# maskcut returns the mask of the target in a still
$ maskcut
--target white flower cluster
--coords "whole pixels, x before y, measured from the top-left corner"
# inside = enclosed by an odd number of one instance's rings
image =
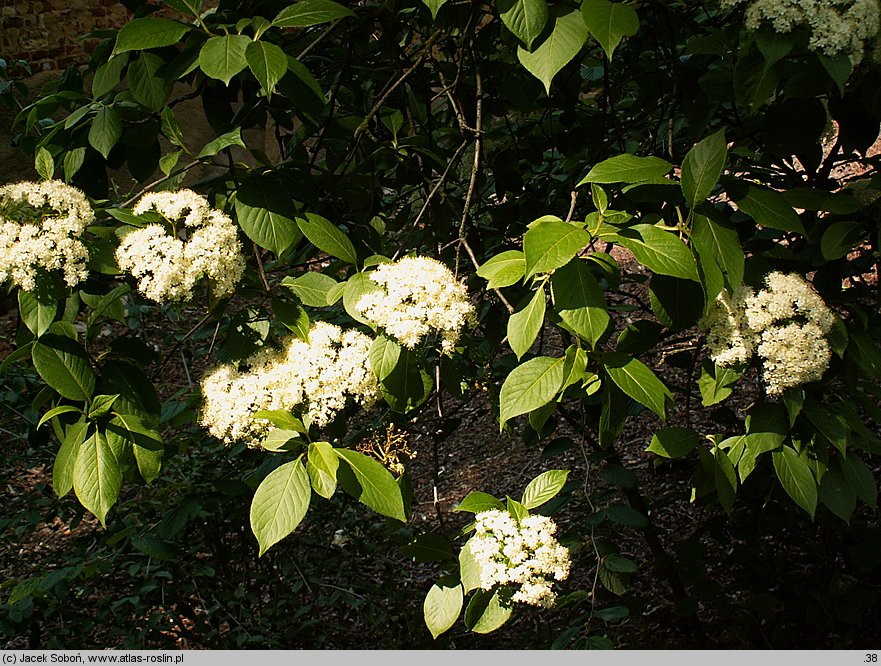
[[[122,240],[116,252],[116,260],[122,270],[129,273],[138,280],[138,288],[145,296],[157,302],[174,302],[191,298],[193,287],[203,277],[208,277],[213,297],[221,298],[232,294],[245,269],[245,263],[236,227],[226,214],[210,207],[207,199],[187,189],[174,192],[155,192],[146,194],[133,208],[133,214],[140,215],[154,209],[160,213],[175,231],[175,235],[170,235],[163,224],[154,224],[129,232]],[[184,241],[177,237],[178,225],[182,219],[188,238]]]
[[[786,33],[798,27],[807,27],[811,33],[809,47],[830,56],[846,52],[855,66],[861,61],[865,42],[877,35],[881,26],[881,12],[878,0],[720,0],[723,7],[733,7],[745,1],[749,2],[745,15],[747,29],[757,30],[763,22],[769,22],[778,33]]]
[[[463,326],[472,325],[475,317],[473,307],[469,300],[466,287],[458,281],[450,270],[440,262],[426,257],[406,257],[396,262],[381,264],[369,277],[381,288],[364,294],[359,300],[355,308],[364,316],[408,348],[415,348],[431,330],[441,334],[441,350],[449,355],[454,349]]]
[[[828,367],[831,353],[826,336],[835,323],[835,316],[822,299],[803,278],[797,275],[772,272],[765,279],[766,288],[754,293],[749,287],[740,286],[732,297],[723,292],[701,324],[708,329],[707,340],[710,357],[720,366],[748,362],[755,352],[761,358],[764,382],[769,395],[780,395],[786,388],[819,380]]]
[[[66,284],[71,287],[86,279],[88,273],[86,266],[89,257],[87,249],[80,239],[87,225],[94,221],[94,213],[85,195],[79,190],[60,181],[54,180],[41,182],[22,182],[0,187],[0,282],[9,278],[26,292],[36,288],[39,271],[62,271]]]
[[[552,519],[539,515],[530,515],[521,520],[519,526],[507,511],[490,510],[476,514],[475,536],[470,539],[467,545],[480,568],[481,589],[488,590],[497,585],[515,584],[520,586],[513,596],[513,601],[537,606],[552,607],[556,598],[551,578],[560,581],[568,577],[571,563],[567,549],[559,544],[553,535],[557,529]]]
[[[254,447],[272,427],[267,420],[254,417],[259,410],[299,410],[319,427],[327,424],[343,408],[348,396],[367,409],[381,396],[379,385],[369,365],[368,354],[373,340],[356,330],[344,330],[332,324],[317,322],[311,327],[308,343],[294,336],[287,339],[281,350],[262,349],[246,361],[247,370],[241,371],[231,364],[220,365],[204,378],[201,385],[204,401],[200,422],[216,437],[226,442],[249,440]]]

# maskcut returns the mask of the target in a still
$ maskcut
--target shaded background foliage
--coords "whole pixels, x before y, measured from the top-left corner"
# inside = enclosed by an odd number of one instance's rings
[[[92,240],[95,273],[84,288],[90,313],[118,284],[107,257],[126,209],[146,189],[192,186],[232,213],[254,246],[245,282],[230,303],[211,303],[208,318],[117,293],[91,321],[85,334],[106,381],[121,369],[158,385],[134,392],[167,436],[161,477],[148,488],[130,473],[120,501],[95,546],[70,539],[65,567],[9,582],[1,618],[6,636],[44,646],[87,644],[81,625],[61,619],[72,602],[107,629],[87,640],[127,646],[168,645],[182,638],[200,646],[368,647],[433,646],[420,618],[427,564],[418,549],[391,557],[387,545],[406,546],[419,528],[396,529],[338,499],[313,507],[307,530],[258,561],[246,521],[252,489],[281,461],[241,447],[223,450],[192,425],[199,398],[161,380],[165,364],[180,353],[198,368],[215,345],[217,359],[241,359],[285,330],[283,276],[314,264],[335,275],[349,270],[318,251],[292,219],[307,212],[329,219],[353,242],[359,261],[417,250],[444,260],[478,292],[486,286],[472,271],[503,251],[519,249],[531,221],[549,214],[575,221],[600,219],[623,229],[634,222],[675,226],[698,215],[734,233],[745,256],[745,281],[755,285],[771,269],[813,275],[813,285],[848,321],[829,387],[801,395],[806,410],[761,405],[751,432],[776,434],[816,446],[822,463],[855,455],[875,472],[877,401],[878,158],[868,151],[878,137],[881,103],[878,66],[868,57],[860,67],[808,51],[805,34],[744,33],[739,17],[706,2],[634,2],[640,29],[616,46],[584,33],[571,60],[559,56],[554,81],[540,81],[522,66],[517,51],[545,43],[557,17],[571,16],[577,3],[555,3],[546,24],[514,34],[500,15],[524,3],[360,3],[313,26],[275,20],[287,2],[223,2],[197,21],[201,3],[179,0],[164,3],[189,18],[156,41],[144,41],[129,28],[130,50],[116,31],[101,32],[87,70],[72,69],[30,101],[20,87],[4,87],[4,100],[24,105],[15,122],[21,148],[100,202],[104,214]],[[768,460],[723,492],[718,454],[694,445],[657,469],[674,477],[673,489],[628,473],[627,448],[617,437],[630,415],[652,430],[657,426],[605,373],[605,396],[573,395],[545,422],[530,419],[522,440],[575,464],[601,468],[607,487],[567,485],[563,520],[581,575],[567,590],[562,610],[546,616],[530,610],[494,641],[456,632],[452,646],[594,647],[655,644],[651,627],[634,619],[663,597],[678,638],[655,632],[663,646],[851,646],[875,635],[880,538],[873,491],[842,488],[843,502],[822,494],[814,523],[788,501]],[[702,357],[696,345],[675,352],[715,295],[707,283],[645,271],[623,262],[598,271],[612,315],[641,314],[627,344],[607,330],[590,350],[601,374],[605,349],[654,361],[662,351],[671,359],[663,378],[678,396],[674,427],[741,433],[747,401],[696,414]],[[507,353],[508,316],[534,297],[530,284],[510,284],[481,304],[481,324],[456,358],[441,365],[444,391],[466,405],[486,391],[495,405],[501,383],[521,358]],[[590,168],[622,153],[658,156],[682,168],[696,141],[715,136],[720,165],[711,203],[689,199],[673,180],[627,187],[627,180],[597,180],[608,192],[579,187]],[[25,416],[14,456],[50,462],[55,448],[34,425],[50,396],[24,367],[4,364],[10,376],[3,402]],[[274,65],[222,65],[201,56],[208,38],[256,33],[285,57]],[[51,516],[79,524],[84,512],[71,498],[53,499],[46,486],[27,509],[4,519],[4,533],[19,540]],[[417,409],[385,417],[442,441],[460,426],[454,411],[420,426],[434,408],[427,392],[409,398]],[[668,494],[687,493],[691,485],[706,510],[659,531]],[[706,367],[701,396],[708,407],[730,387]],[[127,591],[110,605],[90,590],[95,579]],[[124,340],[103,351],[98,331],[115,319]],[[550,315],[545,330],[556,355],[570,343]],[[192,132],[190,104],[200,105],[213,140]],[[438,478],[438,461],[413,465],[414,481]],[[594,253],[626,244],[610,232],[591,240]],[[151,16],[157,5],[129,0],[137,20]],[[832,415],[819,425],[803,415],[811,409]],[[504,489],[514,496],[525,484],[513,478]],[[394,584],[402,572],[415,580],[411,588]],[[640,568],[630,559],[640,534]],[[25,345],[30,334],[20,325],[17,342]],[[348,442],[379,424],[365,423]],[[351,322],[343,307],[329,316]],[[447,524],[428,528],[453,535]]]

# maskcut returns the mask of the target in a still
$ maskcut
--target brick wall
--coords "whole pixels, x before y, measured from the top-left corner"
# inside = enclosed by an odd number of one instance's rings
[[[34,71],[62,69],[71,64],[85,64],[95,43],[93,39],[78,43],[77,38],[88,32],[101,29],[119,28],[132,14],[116,0],[0,0],[0,57],[7,59],[23,59],[29,61]]]

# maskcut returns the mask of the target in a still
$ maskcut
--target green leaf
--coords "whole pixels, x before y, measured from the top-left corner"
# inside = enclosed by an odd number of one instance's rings
[[[460,579],[465,593],[480,588],[481,584],[481,567],[477,562],[470,548],[472,537],[460,550],[458,558]]]
[[[86,321],[88,326],[92,326],[102,315],[108,314],[110,318],[125,323],[124,307],[120,298],[131,292],[131,287],[126,284],[121,284],[102,296],[97,301],[87,302],[92,310],[89,315]],[[87,300],[87,296],[84,292],[80,292],[83,300]],[[113,310],[118,310],[115,314]]]
[[[664,421],[666,400],[672,400],[672,395],[666,387],[649,368],[639,361],[626,354],[618,352],[603,353],[603,363],[607,372],[615,384],[626,394],[634,400],[652,410]]]
[[[165,153],[159,160],[159,167],[164,175],[169,176],[177,164],[184,151],[181,150]]]
[[[50,333],[44,335],[35,342],[31,351],[33,363],[37,371],[47,384],[64,397],[72,400],[89,401],[94,390],[96,378],[89,361],[88,353],[76,342],[65,336]]]
[[[545,405],[551,401],[559,391],[563,383],[565,358],[536,357],[522,364],[513,370],[504,381],[500,394],[500,424],[504,425],[506,421],[519,415],[527,413]]]
[[[64,181],[69,183],[74,176],[80,169],[84,162],[86,151],[86,147],[80,147],[67,151],[63,161]]]
[[[818,500],[835,515],[848,524],[856,506],[857,497],[855,492],[847,482],[843,474],[834,466],[830,466],[823,475],[819,488]]]
[[[504,25],[519,39],[524,43],[527,49],[531,49],[533,42],[543,31],[548,19],[548,8],[545,0],[498,0],[497,9]]]
[[[113,148],[122,136],[122,118],[120,113],[115,107],[101,106],[93,119],[88,136],[89,144],[94,148],[106,159]]]
[[[543,326],[546,309],[546,297],[543,283],[529,301],[518,311],[510,315],[507,327],[507,335],[509,344],[519,360],[527,352],[534,342]]]
[[[452,510],[456,512],[464,511],[477,514],[485,511],[494,510],[500,510],[504,509],[504,504],[492,495],[482,492],[472,491]]]
[[[657,157],[638,157],[631,154],[623,154],[605,160],[595,165],[590,171],[587,176],[578,183],[579,187],[587,183],[595,183],[606,184],[623,182],[632,183],[653,179],[664,175],[672,169],[673,165],[666,161]]]
[[[301,432],[276,428],[271,430],[260,440],[259,445],[262,449],[273,452],[290,451],[295,450],[302,445]]]
[[[422,360],[417,352],[402,348],[397,363],[381,383],[384,398],[393,410],[402,413],[407,413],[422,404],[431,394],[433,387],[433,380],[424,367]]]
[[[309,445],[306,467],[312,486],[316,493],[325,498],[330,499],[336,490],[339,460],[332,446],[326,442],[314,442]]]
[[[302,232],[310,242],[322,251],[347,263],[353,264],[357,263],[357,254],[351,241],[346,235],[330,222],[319,215],[307,213],[305,217],[297,217],[297,223]]]
[[[510,250],[493,257],[477,269],[477,275],[488,281],[487,289],[506,287],[514,284],[524,277],[526,269],[525,255],[522,251]]]
[[[711,260],[718,266],[724,277],[728,289],[732,291],[742,283],[745,263],[744,253],[737,232],[732,228],[725,226],[702,215],[694,215],[690,236],[691,241],[699,256],[704,261]]]
[[[273,44],[262,41],[257,41],[249,43],[244,54],[249,68],[262,87],[268,99],[270,99],[275,86],[287,72],[288,66],[287,56],[281,48]]]
[[[567,264],[583,248],[590,242],[590,235],[582,229],[572,224],[554,219],[550,220],[541,220],[533,224],[523,237],[523,242],[526,270],[526,277],[539,273],[545,273],[550,272]]]
[[[518,46],[517,55],[520,62],[529,72],[543,83],[549,95],[551,83],[555,75],[579,53],[588,36],[588,31],[578,11],[574,10],[568,13],[557,16],[554,20],[553,30],[544,42],[533,51],[528,51]]]
[[[163,453],[163,441],[159,430],[146,423],[137,415],[114,412],[114,417],[107,426],[107,432],[120,436],[131,443],[139,471],[144,480],[149,483],[158,477],[161,467],[161,460]]]
[[[221,80],[228,86],[231,79],[248,65],[245,54],[252,39],[245,35],[226,35],[210,37],[201,48],[198,58],[198,63],[201,70],[210,78]]]
[[[817,484],[807,462],[803,460],[793,448],[785,446],[780,450],[772,453],[773,466],[783,488],[791,498],[813,518],[815,513],[818,497]]]
[[[149,52],[143,52],[129,65],[128,72],[129,89],[136,101],[154,112],[159,112],[165,105],[172,91],[173,82],[160,76],[160,71],[165,65],[165,61],[157,55]]]
[[[236,195],[235,206],[237,220],[242,229],[249,238],[260,246],[280,255],[303,237],[295,220],[296,209],[290,197],[286,195],[279,182],[270,177],[256,177],[245,180],[239,187]]]
[[[356,272],[346,281],[343,293],[343,300],[344,308],[349,315],[354,319],[362,323],[370,325],[371,323],[356,307],[361,298],[366,294],[380,289],[379,285],[371,279],[367,273],[361,272]]]
[[[683,457],[700,445],[701,439],[700,435],[690,428],[680,427],[668,427],[660,430],[653,435],[650,445],[646,450],[652,452],[661,457],[673,459]]]
[[[60,405],[48,410],[40,419],[36,427],[38,429],[51,419],[66,413],[70,413],[74,412],[79,413],[83,413],[80,408],[70,405]]]
[[[331,0],[300,0],[281,11],[273,21],[272,25],[279,28],[306,27],[322,24],[338,19],[356,16],[353,12],[341,5]]]
[[[638,568],[634,561],[618,554],[613,553],[603,557],[603,566],[609,571],[617,573],[624,573],[628,574],[637,572]]]
[[[424,532],[416,535],[402,550],[405,556],[415,562],[443,562],[456,561],[456,556],[449,538],[434,532]]]
[[[675,234],[647,224],[638,224],[623,230],[618,234],[620,244],[630,250],[639,262],[656,273],[699,282],[699,278],[696,263],[690,249]]]
[[[500,627],[510,618],[512,611],[511,605],[502,603],[499,590],[489,591],[480,589],[474,593],[465,611],[464,619],[467,628],[476,633],[483,634],[490,633]]]
[[[295,278],[289,276],[283,279],[281,284],[290,290],[306,305],[312,307],[324,307],[328,305],[328,292],[338,284],[332,277],[315,271],[309,271]]]
[[[272,311],[278,321],[304,341],[308,341],[309,332],[311,328],[311,323],[305,310],[298,303],[274,297],[271,301]]]
[[[602,512],[607,519],[616,524],[640,529],[645,527],[650,523],[644,514],[624,504],[618,503],[605,508]]]
[[[35,169],[42,179],[47,180],[52,180],[54,176],[55,166],[53,157],[45,147],[39,146],[35,156]]]
[[[182,13],[190,13],[197,17],[201,16],[203,4],[203,0],[162,0],[165,4],[177,10]]]
[[[687,154],[682,164],[681,181],[681,186],[686,199],[691,209],[705,201],[718,181],[724,167],[727,157],[727,147],[723,128],[696,144]]]
[[[733,509],[736,494],[737,484],[736,472],[727,452],[717,447],[714,453],[714,483],[719,501],[725,512],[730,514]]]
[[[673,331],[680,331],[696,325],[704,311],[705,300],[702,286],[696,282],[657,273],[651,276],[649,287],[649,298],[652,311],[662,324]],[[718,286],[719,291],[723,289],[722,281],[720,276]]]
[[[600,44],[605,52],[609,60],[611,60],[615,49],[621,41],[623,37],[635,35],[639,28],[639,19],[634,8],[629,5],[619,2],[610,2],[606,0],[583,0],[581,7],[581,12],[583,20],[589,31]]]
[[[522,503],[518,502],[509,496],[506,496],[506,507],[509,514],[514,518],[515,522],[519,525],[521,521],[528,517],[529,513],[526,507]]]
[[[83,506],[97,517],[106,529],[105,517],[107,513],[117,499],[122,481],[122,474],[116,459],[104,435],[96,432],[85,439],[78,449],[73,474],[73,486],[76,494]]]
[[[231,320],[227,332],[226,345],[227,353],[234,359],[243,359],[250,356],[265,344],[271,327],[269,316],[263,308],[258,306],[248,306],[239,311]]]
[[[435,19],[440,8],[445,4],[446,4],[447,0],[422,0],[423,4],[430,10],[433,20]]]
[[[109,92],[121,82],[123,73],[129,60],[128,54],[124,54],[113,57],[109,60],[98,67],[95,72],[92,82],[92,96],[96,100]],[[70,119],[74,117],[72,113],[66,120],[66,127],[73,125],[76,121]]]
[[[397,365],[401,354],[401,346],[394,341],[383,335],[379,335],[374,341],[369,352],[369,359],[372,370],[379,381],[382,382],[390,375]]]
[[[733,369],[715,365],[707,358],[702,365],[701,374],[698,381],[703,406],[710,406],[720,403],[732,393],[734,387],[742,375]]]
[[[586,263],[576,258],[553,274],[551,281],[554,309],[566,325],[570,327],[576,334],[594,346],[603,335],[610,321],[603,292]]]
[[[863,502],[873,509],[876,509],[878,491],[877,484],[871,471],[868,467],[862,460],[852,453],[848,453],[846,457],[842,459],[841,464],[845,479],[856,494]]]
[[[184,147],[184,140],[181,127],[173,111],[170,107],[166,107],[161,112],[161,124],[162,134],[173,144],[182,148]]]
[[[451,585],[443,585],[439,583],[432,586],[425,598],[423,606],[423,614],[426,625],[434,639],[451,628],[455,623],[462,609],[464,602],[463,588],[461,584]]]
[[[112,395],[97,395],[93,400],[88,413],[88,419],[93,420],[105,415],[109,412],[115,401],[121,396],[118,394],[114,394]]]
[[[284,410],[259,410],[254,413],[254,418],[265,419],[278,428],[305,434],[307,431],[301,420],[292,415],[291,412]]]
[[[745,196],[735,200],[739,209],[751,217],[759,224],[763,226],[787,232],[795,232],[805,236],[806,232],[797,213],[795,212],[781,193],[774,190],[753,185],[748,186]]]
[[[63,497],[73,488],[75,463],[78,456],[79,450],[86,437],[89,424],[83,420],[66,428],[60,449],[57,454],[53,466],[53,489],[58,497]]]
[[[378,513],[405,522],[407,520],[400,486],[396,482],[392,474],[381,464],[368,456],[349,449],[336,448],[336,453],[351,469],[360,488],[346,488],[347,492],[355,491],[355,498]]]
[[[58,302],[49,298],[19,289],[18,294],[19,313],[22,320],[35,337],[39,337],[48,330],[49,326],[54,322],[58,309]]]
[[[192,27],[174,20],[152,17],[132,19],[122,27],[117,35],[116,43],[113,51],[114,55],[133,50],[142,51],[146,49],[164,47],[177,44]]]
[[[304,517],[308,509],[311,497],[310,481],[300,455],[296,460],[283,464],[271,472],[259,485],[252,500],[250,512],[250,522],[252,530],[259,543],[259,556],[263,555],[270,547],[294,531]]]
[[[861,242],[865,235],[866,229],[865,225],[850,221],[842,221],[831,224],[823,233],[820,244],[823,257],[828,261],[832,261],[844,257],[857,245]]]
[[[232,146],[246,147],[241,138],[241,127],[237,128],[218,137],[206,144],[197,156],[200,159],[213,156],[225,149]]]
[[[527,509],[533,509],[545,503],[557,495],[562,489],[565,483],[570,470],[548,470],[535,478],[528,484],[524,491],[520,502]]]

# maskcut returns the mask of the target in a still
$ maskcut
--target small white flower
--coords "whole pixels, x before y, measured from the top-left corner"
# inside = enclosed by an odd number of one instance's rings
[[[488,591],[497,585],[515,584],[519,587],[512,597],[515,602],[546,607],[553,606],[556,596],[552,588],[552,579],[560,581],[568,577],[571,564],[567,549],[559,544],[553,536],[556,526],[550,518],[534,514],[523,519],[518,526],[514,519],[507,511],[489,510],[475,515],[475,536],[466,544],[480,569],[481,588]]]
[[[326,425],[345,405],[348,396],[367,409],[382,395],[369,363],[369,350],[373,341],[367,336],[354,330],[344,331],[338,327],[324,322],[316,322],[311,328],[308,343],[294,336],[289,337],[281,350],[262,349],[245,361],[246,370],[241,371],[231,364],[220,365],[202,379],[203,404],[200,422],[214,436],[226,442],[246,441],[255,446],[271,428],[270,422],[253,416],[259,410],[298,410],[320,427]]]
[[[865,42],[876,36],[881,26],[881,11],[878,0],[747,0],[748,4],[745,14],[746,28],[756,31],[765,23],[769,23],[777,33],[786,33],[802,26],[810,32],[809,48],[829,56],[846,53],[855,66],[862,60]],[[735,7],[746,0],[720,0],[722,7]]]
[[[829,364],[831,352],[826,336],[835,324],[835,316],[819,295],[804,279],[797,275],[772,272],[765,279],[765,288],[754,293],[748,287],[739,287],[731,297],[724,291],[701,323],[708,328],[707,343],[710,357],[720,366],[748,362],[755,352],[762,361],[763,380],[769,395],[778,395],[788,388],[821,379]]]
[[[88,225],[94,221],[94,213],[85,195],[79,190],[60,181],[22,182],[0,187],[0,283],[8,278],[27,292],[36,288],[40,271],[61,271],[66,284],[71,287],[86,279],[88,274],[86,266],[89,257],[87,249],[80,239]]]
[[[154,192],[146,194],[133,208],[133,212],[140,215],[152,210],[159,212],[174,231],[174,235],[168,233],[162,224],[154,224],[132,231],[125,236],[116,251],[117,262],[121,269],[138,280],[138,289],[150,299],[160,303],[186,300],[192,297],[192,289],[201,278],[208,278],[212,294],[216,299],[232,295],[245,269],[245,263],[236,227],[225,213],[211,208],[207,199],[187,189],[174,192]],[[177,235],[181,221],[186,230],[187,240],[181,240]]]
[[[397,262],[382,264],[370,274],[370,278],[380,288],[364,294],[359,300],[355,308],[364,316],[406,347],[415,348],[430,333],[435,332],[441,335],[441,351],[447,355],[453,352],[462,328],[474,323],[474,311],[466,289],[446,266],[436,260],[425,257],[405,257]]]

